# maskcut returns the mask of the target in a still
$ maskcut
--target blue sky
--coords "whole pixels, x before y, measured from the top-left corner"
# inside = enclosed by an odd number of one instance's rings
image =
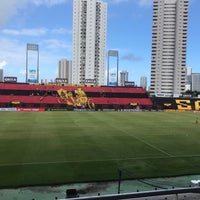
[[[4,76],[17,76],[20,82],[25,82],[26,52],[26,43],[33,43],[39,44],[40,52],[40,79],[47,79],[49,80],[57,78],[58,66],[58,60],[63,58],[72,59],[72,16],[73,0],[8,0],[0,2],[0,68],[4,68]],[[152,7],[153,0],[104,0],[108,5],[107,41],[107,50],[115,49],[119,51],[119,66],[120,70],[127,70],[129,73],[129,81],[135,81],[138,86],[139,82],[141,76],[147,76],[149,85],[150,80],[151,60]],[[188,37],[187,60],[187,66],[193,67],[193,72],[200,73],[200,38],[200,25],[199,21],[200,17],[200,0],[190,0],[189,5]]]

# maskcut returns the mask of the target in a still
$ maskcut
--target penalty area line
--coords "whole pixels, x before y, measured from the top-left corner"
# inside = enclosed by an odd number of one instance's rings
[[[160,159],[177,158],[187,158],[196,157],[200,157],[200,155],[181,155],[177,156],[172,156],[168,157],[164,156],[155,156],[149,157],[151,156],[141,157],[134,157],[110,159],[106,159],[92,160],[88,160],[72,161],[73,160],[65,161],[60,161],[42,162],[34,162],[16,163],[10,163],[0,164],[0,167],[10,167],[32,165],[43,165],[58,164],[62,164],[79,163],[84,163],[101,162],[106,162],[119,161],[123,161],[140,160],[147,160]]]

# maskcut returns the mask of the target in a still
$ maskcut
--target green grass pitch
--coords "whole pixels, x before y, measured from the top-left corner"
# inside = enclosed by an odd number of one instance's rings
[[[200,122],[196,125],[196,120],[200,114],[196,113],[174,113],[152,112],[0,112],[0,187],[16,187],[30,185],[50,185],[77,182],[118,180],[118,169],[131,171],[131,176],[121,178],[133,178],[154,177],[196,174],[200,174]]]

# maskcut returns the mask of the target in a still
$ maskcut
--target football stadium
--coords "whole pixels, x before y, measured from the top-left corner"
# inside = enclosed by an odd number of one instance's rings
[[[200,171],[200,137],[199,130],[200,126],[199,115],[200,103],[198,99],[180,97],[176,98],[170,97],[165,98],[157,97],[150,98],[146,91],[140,87],[121,87],[69,85],[64,85],[13,83],[0,83],[0,119],[1,123],[0,130],[0,188],[17,188],[29,186],[60,185],[72,183],[82,183],[130,180],[143,180],[149,178],[174,177],[188,175],[198,175]],[[158,188],[160,184],[155,184]]]

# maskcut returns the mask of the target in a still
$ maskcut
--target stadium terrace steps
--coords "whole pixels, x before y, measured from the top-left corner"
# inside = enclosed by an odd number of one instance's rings
[[[74,86],[75,85],[71,86],[51,85],[25,84],[26,83],[18,84],[0,83],[0,90],[36,90],[40,91],[44,90],[48,91],[48,90],[52,91],[56,91],[62,88],[68,91],[73,91],[78,88],[83,88],[84,91],[87,92],[107,93],[131,93],[142,94],[146,94],[146,92],[143,88],[139,87],[129,87],[131,88],[125,87],[119,87],[97,86],[92,87],[84,86],[78,86],[80,85]]]
[[[143,88],[139,87],[120,87],[98,86],[62,85],[51,85],[37,84],[15,83],[0,83],[0,107],[18,107],[16,106],[25,107],[43,107],[48,109],[49,107],[54,108],[65,108],[68,106],[72,106],[77,107],[77,105],[81,108],[87,108],[103,109],[107,106],[111,109],[130,109],[136,106],[144,107],[148,108],[152,106],[152,102]],[[62,94],[58,92],[60,90],[64,91],[64,97],[62,97]],[[69,105],[68,103],[70,99],[74,102]],[[78,90],[81,93],[77,93]],[[81,103],[82,100],[83,106]]]
[[[139,105],[148,105],[146,106],[152,105],[152,103],[150,99],[148,98],[92,98],[94,103],[97,104],[107,104],[120,105],[124,104],[122,105],[128,105],[132,103]]]
[[[51,103],[55,104],[59,103],[57,98],[56,98],[52,96],[25,96],[9,95],[1,95],[0,102],[1,103],[6,103],[14,101],[19,101],[25,103],[40,103],[53,104]]]

